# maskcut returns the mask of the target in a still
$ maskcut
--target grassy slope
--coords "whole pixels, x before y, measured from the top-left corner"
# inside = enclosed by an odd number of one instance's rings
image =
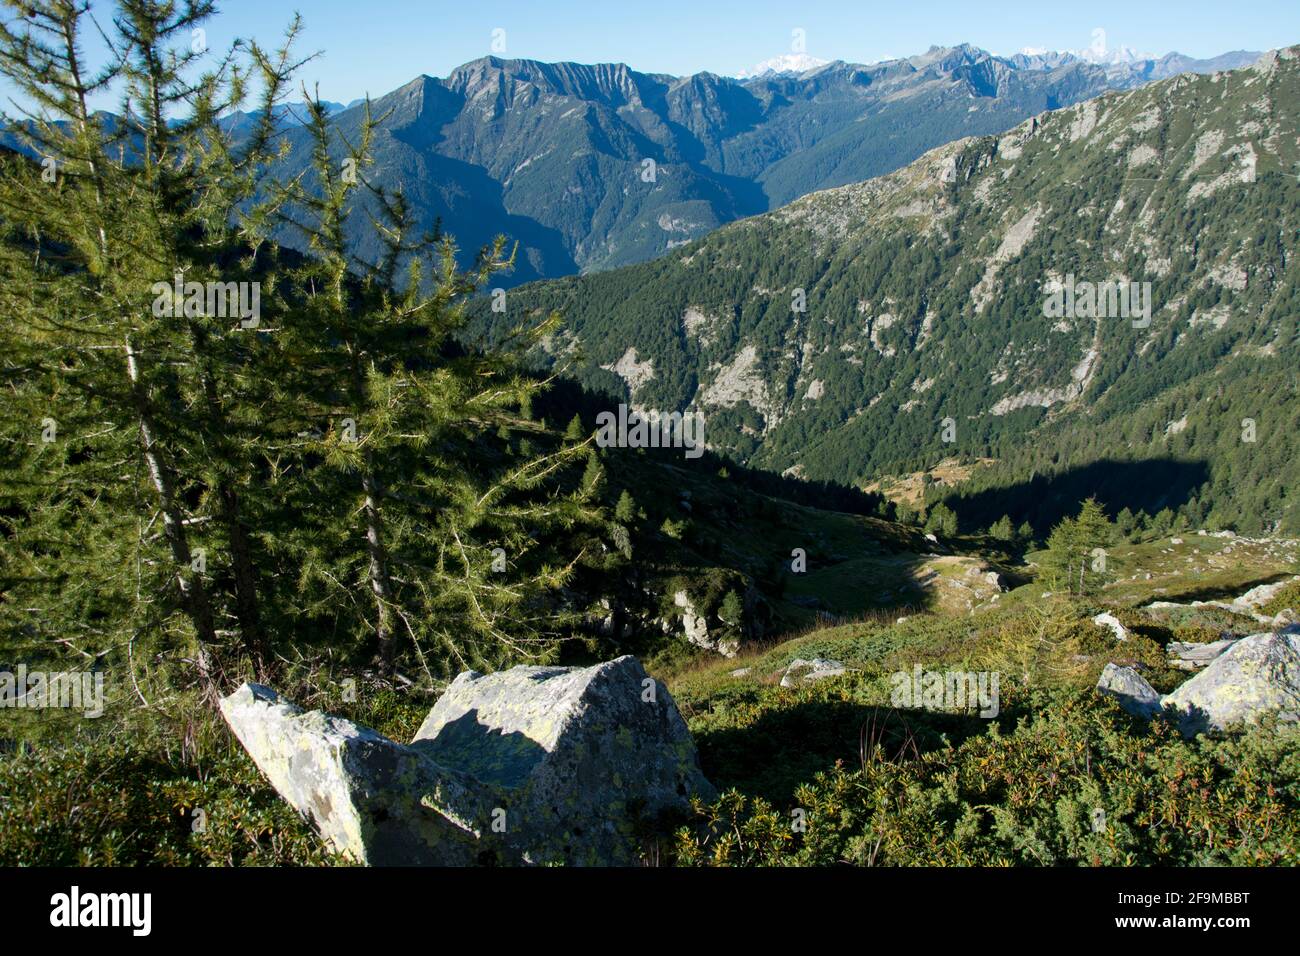
[[[705,771],[720,788],[738,792],[701,816],[701,826],[677,846],[684,860],[697,863],[874,863],[1196,862],[1300,862],[1296,828],[1280,835],[1274,818],[1300,808],[1300,730],[1252,730],[1242,738],[1185,743],[1161,728],[1146,729],[1090,690],[1107,661],[1139,663],[1164,693],[1191,675],[1166,667],[1162,645],[1171,640],[1210,640],[1226,630],[1252,634],[1264,626],[1211,608],[1186,609],[1173,616],[1135,610],[1153,598],[1187,600],[1228,595],[1300,570],[1295,546],[1192,536],[1175,546],[1166,538],[1116,549],[1117,581],[1091,603],[1043,596],[1043,586],[1031,583],[1008,593],[995,607],[962,617],[925,613],[896,621],[883,615],[851,625],[817,630],[730,662],[704,661],[669,674],[667,680],[699,745]],[[925,670],[999,671],[1001,711],[995,719],[891,708],[889,674],[919,665]],[[796,688],[781,688],[778,680],[791,659],[831,657],[855,669],[850,675]],[[1113,608],[1137,635],[1120,649],[1089,618],[1104,608]],[[1263,761],[1266,799],[1227,780],[1244,767]],[[1048,761],[1055,770],[1001,782],[993,767]],[[819,831],[793,836],[788,822],[795,808],[818,819]],[[1110,809],[1111,831],[1094,835],[1089,824],[1092,805]],[[1204,784],[1179,794],[1178,784],[1198,760]],[[1157,780],[1172,790],[1155,801],[1141,797]],[[1151,831],[1144,824],[1162,815],[1173,815]],[[908,809],[895,802],[908,793],[917,804]],[[1191,834],[1193,820],[1211,836]],[[1248,804],[1264,815],[1249,819]]]
[[[747,650],[731,661],[701,652],[659,656],[650,666],[667,681],[697,741],[706,773],[728,796],[659,848],[682,863],[1079,863],[1300,862],[1300,729],[1289,727],[1190,743],[1132,720],[1089,689],[1116,649],[1089,617],[1109,605],[1140,632],[1122,653],[1149,666],[1152,681],[1165,691],[1188,675],[1164,668],[1160,644],[1172,639],[1208,639],[1222,623],[1222,611],[1189,609],[1175,622],[1134,610],[1151,599],[1229,594],[1300,570],[1295,545],[1189,536],[1178,546],[1165,539],[1115,549],[1121,581],[1089,605],[1042,597],[1042,585],[1024,584],[975,614],[922,611],[898,620],[894,609]],[[113,722],[72,721],[55,712],[14,712],[34,724],[19,736],[39,742],[32,752],[4,755],[0,765],[0,863],[337,864],[271,789],[211,711],[178,694]],[[287,674],[281,687],[298,703],[351,717],[398,739],[409,739],[431,702],[428,696],[360,682],[356,701],[349,701],[341,677],[316,671]],[[888,674],[917,664],[927,669],[998,670],[1001,713],[991,722],[969,715],[892,710]],[[846,676],[788,690],[777,683],[790,659],[829,656],[857,669]],[[1109,829],[1095,834],[1087,823],[1098,806],[1109,813]],[[827,539],[857,518],[824,516]],[[796,835],[789,827],[793,808],[804,810],[808,829]],[[206,827],[194,829],[201,808]]]

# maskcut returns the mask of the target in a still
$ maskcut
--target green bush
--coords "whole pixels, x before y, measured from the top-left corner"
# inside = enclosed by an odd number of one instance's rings
[[[1004,734],[995,723],[984,733],[906,760],[871,759],[853,770],[841,763],[796,789],[792,806],[784,807],[732,790],[712,805],[698,805],[695,823],[677,831],[676,862],[685,865],[1293,865],[1300,862],[1300,728],[1259,727],[1239,737],[1185,741],[1162,722],[1141,730],[1111,702],[1083,694],[1063,695]]]
[[[1282,588],[1274,598],[1261,607],[1260,612],[1271,615],[1275,615],[1287,610],[1300,613],[1300,581],[1292,581]]]
[[[0,761],[0,866],[226,865],[327,864],[334,860],[312,831],[266,783],[248,756],[232,747],[208,760],[188,762],[126,741],[94,742],[16,753]]]

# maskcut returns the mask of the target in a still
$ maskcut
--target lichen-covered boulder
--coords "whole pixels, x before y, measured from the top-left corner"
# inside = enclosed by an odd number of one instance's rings
[[[629,656],[588,668],[518,667],[487,676],[463,672],[439,699],[410,745],[401,745],[368,728],[317,711],[304,712],[266,687],[247,683],[221,701],[221,713],[275,790],[308,819],[335,850],[370,865],[566,864],[615,865],[635,863],[640,846],[639,828],[668,811],[686,811],[691,796],[713,799],[717,793],[702,775],[691,736],[668,691]]]
[[[1106,665],[1096,686],[1097,692],[1114,698],[1125,711],[1135,716],[1149,719],[1161,710],[1161,698],[1157,691],[1132,667],[1118,665],[1112,662]]]
[[[1276,713],[1281,720],[1300,721],[1300,637],[1285,634],[1261,633],[1240,640],[1215,659],[1201,672],[1184,683],[1164,699],[1166,707],[1171,708],[1182,732],[1189,735],[1212,729],[1222,729],[1236,722],[1252,722],[1265,713]]]
[[[222,713],[233,732],[281,796],[309,820],[333,849],[361,863],[376,865],[461,865],[474,862],[478,848],[476,821],[485,817],[496,800],[475,781],[437,765],[417,750],[393,742],[373,730],[317,711],[304,712],[265,686],[246,683],[219,703]]]
[[[665,686],[648,676],[635,657],[627,656],[589,668],[518,667],[492,674],[461,673],[437,702],[411,744],[437,764],[455,768],[498,789],[500,803],[494,808],[490,823],[494,836],[526,863],[629,864],[637,860],[639,823],[672,811],[685,811],[692,795],[711,800],[717,793],[701,773],[692,737]]]

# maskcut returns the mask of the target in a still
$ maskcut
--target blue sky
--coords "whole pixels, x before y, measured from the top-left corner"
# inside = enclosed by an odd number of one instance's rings
[[[455,66],[492,52],[494,30],[502,30],[506,57],[593,62],[622,61],[641,71],[683,74],[704,70],[731,75],[769,57],[790,52],[792,30],[803,29],[809,55],[864,63],[922,52],[930,46],[968,42],[1003,55],[1028,47],[1078,49],[1090,46],[1095,28],[1105,29],[1108,46],[1161,54],[1174,50],[1195,56],[1208,56],[1234,49],[1266,49],[1300,42],[1300,4],[1294,0],[1162,0],[1090,0],[1086,3],[1062,3],[1057,0],[986,2],[841,0],[837,2],[756,0],[586,0],[276,0],[227,0],[208,28],[208,44],[219,49],[233,36],[252,36],[267,42],[277,37],[296,8],[307,21],[302,50],[324,50],[323,57],[305,69],[303,79],[319,82],[323,98],[344,101],[387,92],[421,73],[444,77]]]

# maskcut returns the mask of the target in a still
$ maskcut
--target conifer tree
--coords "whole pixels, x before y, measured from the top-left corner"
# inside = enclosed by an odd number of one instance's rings
[[[1010,516],[1004,515],[1000,519],[991,526],[989,530],[990,535],[1001,541],[1010,542],[1014,537],[1014,531]]]
[[[1089,497],[1081,506],[1078,516],[1064,519],[1051,531],[1042,563],[1043,572],[1054,587],[1079,595],[1092,594],[1107,578],[1107,562],[1106,549],[1113,540],[1114,528],[1097,499]]]
[[[519,327],[497,348],[466,347],[458,338],[466,326],[466,304],[494,272],[511,267],[502,240],[480,252],[469,271],[461,271],[449,236],[416,234],[404,196],[366,181],[375,122],[367,107],[358,142],[348,142],[330,125],[322,104],[308,94],[308,125],[315,151],[311,173],[281,196],[287,221],[308,243],[308,256],[292,274],[280,346],[294,372],[286,377],[286,402],[296,403],[297,426],[308,439],[297,447],[297,488],[314,506],[292,544],[302,554],[303,612],[319,614],[322,606],[356,623],[358,637],[371,636],[379,669],[390,672],[403,651],[413,652],[431,679],[444,678],[466,668],[489,669],[509,660],[544,659],[575,615],[547,597],[570,579],[601,516],[595,501],[601,476],[593,455],[582,477],[576,472],[593,441],[563,437],[530,418],[531,398],[545,385],[520,369],[515,356],[555,329],[557,317]],[[363,206],[385,250],[378,263],[358,259],[347,239],[350,219]],[[354,592],[361,587],[370,591],[371,611],[359,612]]]
[[[637,511],[635,501],[628,490],[624,489],[620,494],[615,507],[615,520],[626,526],[631,525],[637,519]]]
[[[214,7],[204,0],[173,4],[123,0],[109,27],[91,23],[90,4],[74,0],[43,0],[19,5],[16,15],[0,26],[0,71],[33,105],[15,129],[29,156],[8,158],[0,186],[0,215],[6,226],[4,259],[6,304],[14,310],[2,333],[17,349],[16,374],[34,405],[47,404],[69,426],[93,412],[101,427],[63,429],[80,442],[74,454],[43,456],[60,466],[31,500],[19,507],[14,524],[39,523],[46,508],[65,506],[71,520],[109,519],[107,507],[92,515],[83,502],[123,504],[137,518],[135,560],[102,566],[103,572],[135,570],[135,594],[154,595],[145,577],[162,567],[191,623],[202,677],[210,683],[214,652],[223,642],[223,601],[214,592],[207,553],[234,559],[232,611],[242,651],[263,654],[256,576],[246,547],[235,476],[240,472],[232,434],[231,391],[223,380],[236,365],[226,344],[243,329],[238,318],[210,314],[207,296],[178,297],[169,292],[177,275],[183,282],[240,281],[231,216],[236,202],[249,197],[270,152],[273,128],[270,116],[291,69],[287,45],[278,58],[239,43],[199,74],[207,50],[192,38]],[[216,123],[217,115],[244,102],[252,75],[261,80],[264,116],[239,152],[232,150]],[[92,72],[81,48],[91,30],[103,33],[111,51],[106,65]],[[121,93],[120,116],[111,120],[90,110],[91,98],[112,89]],[[120,486],[104,480],[106,468],[134,475],[130,459],[136,459],[147,494],[119,474]],[[121,512],[109,521],[130,524]],[[165,543],[166,557],[152,553]]]

